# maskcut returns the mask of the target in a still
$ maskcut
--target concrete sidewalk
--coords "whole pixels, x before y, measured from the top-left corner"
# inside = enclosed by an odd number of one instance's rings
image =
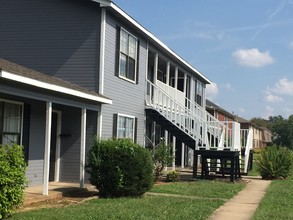
[[[250,177],[244,177],[243,180],[247,180],[249,182],[246,187],[235,196],[227,202],[224,205],[217,209],[209,219],[210,220],[228,220],[232,219],[243,220],[247,220],[251,219],[255,212],[261,200],[265,194],[267,189],[271,182],[272,181],[262,180],[260,178]]]

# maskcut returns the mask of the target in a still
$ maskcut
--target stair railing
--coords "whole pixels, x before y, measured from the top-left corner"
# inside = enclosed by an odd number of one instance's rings
[[[187,134],[194,139],[203,147],[207,149],[211,147],[218,148],[218,147],[223,148],[219,143],[223,144],[225,142],[221,139],[224,137],[223,133],[226,128],[225,124],[219,121],[200,106],[196,103],[186,98],[185,105],[179,102],[174,98],[170,96],[167,92],[157,86],[148,80],[147,79],[146,88],[146,105],[151,107],[155,109],[163,116]]]
[[[253,148],[253,130],[251,127],[248,132],[248,134],[246,140],[245,150],[244,155],[244,173],[247,173],[248,169],[249,160],[250,154],[250,150],[254,149]]]

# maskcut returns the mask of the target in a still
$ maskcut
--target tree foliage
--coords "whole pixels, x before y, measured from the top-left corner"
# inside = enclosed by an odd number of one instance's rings
[[[137,196],[141,196],[153,186],[153,165],[151,156],[148,150],[126,139],[116,139],[102,140],[96,139],[88,153],[88,163],[86,166],[86,170],[90,175],[90,181],[99,191],[100,197],[116,197]]]
[[[283,117],[279,115],[280,116],[270,116],[269,118],[269,122],[271,125],[271,129],[273,136],[273,143],[280,146],[285,146],[289,148],[293,149],[293,115],[289,116],[288,119],[284,119]]]
[[[0,220],[9,217],[14,211],[17,208],[22,204],[24,197],[24,189],[27,182],[25,175],[27,165],[24,158],[23,149],[21,146],[15,144],[11,145],[0,145]]]
[[[255,124],[261,127],[265,127],[272,131],[272,142],[278,146],[285,146],[289,148],[293,149],[293,115],[289,116],[287,120],[280,115],[277,116],[270,116],[267,121],[267,119],[259,118],[256,117],[251,119],[250,121]]]

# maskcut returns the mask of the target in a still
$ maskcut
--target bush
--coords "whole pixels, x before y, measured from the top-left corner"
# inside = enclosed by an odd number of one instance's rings
[[[153,185],[153,166],[151,156],[148,150],[126,139],[120,139],[116,140],[112,139],[106,140],[100,140],[96,139],[88,153],[88,163],[86,166],[86,170],[90,175],[90,181],[99,191],[100,197],[111,197],[134,196],[139,196],[150,190]]]
[[[13,145],[0,145],[0,220],[9,217],[13,212],[17,208],[23,203],[24,195],[24,188],[26,183],[27,183],[25,175],[26,167],[26,163],[24,159],[24,156],[22,147],[15,144]]]
[[[166,180],[168,182],[176,182],[180,181],[180,179],[179,172],[175,171],[170,171],[167,173]]]
[[[258,170],[263,179],[272,179],[283,178],[287,178],[291,171],[293,163],[292,151],[284,147],[271,146],[266,148],[259,154],[259,156],[256,160],[258,166]]]
[[[163,169],[169,165],[172,162],[173,158],[170,145],[165,145],[164,140],[162,140],[159,145],[156,146],[151,149],[151,152],[154,165],[154,171],[155,179],[157,182],[162,175]]]

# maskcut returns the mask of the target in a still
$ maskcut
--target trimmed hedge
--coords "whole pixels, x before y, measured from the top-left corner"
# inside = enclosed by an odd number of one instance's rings
[[[17,208],[23,203],[24,195],[24,189],[27,182],[25,175],[26,168],[27,166],[24,158],[23,149],[21,146],[15,144],[13,145],[1,145],[0,148],[0,220],[9,217],[13,212]]]
[[[149,151],[127,139],[118,139],[100,140],[96,139],[88,153],[88,163],[86,166],[86,170],[90,175],[90,181],[99,191],[100,197],[112,197],[135,196],[140,196],[149,190],[150,190],[153,185],[153,163]]]
[[[293,156],[292,151],[284,147],[273,146],[269,146],[262,151],[256,161],[257,161],[258,166],[258,170],[263,179],[269,179],[286,178],[288,177],[292,169],[293,165]]]

